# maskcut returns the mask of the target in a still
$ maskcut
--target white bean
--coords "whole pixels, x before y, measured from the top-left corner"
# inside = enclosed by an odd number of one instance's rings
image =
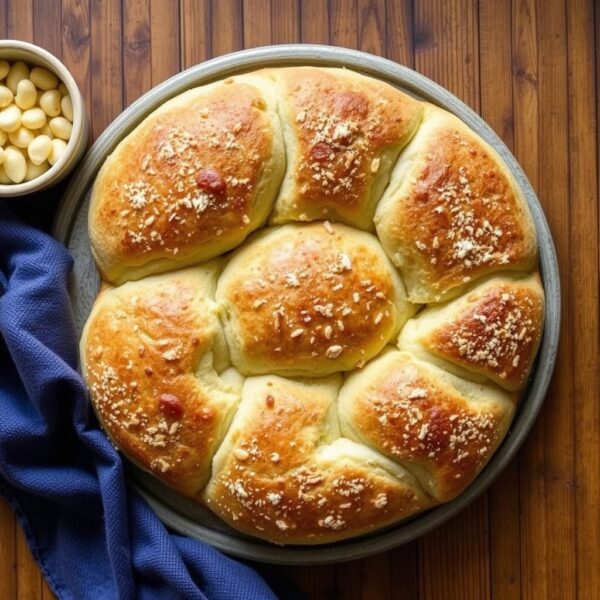
[[[56,117],[50,120],[49,123],[50,128],[55,137],[60,138],[67,141],[70,137],[72,129],[72,125],[66,118],[62,117]]]
[[[12,132],[17,130],[21,125],[21,111],[14,103],[0,112],[0,128],[6,132]]]
[[[4,168],[1,164],[0,167],[0,184],[11,184],[12,182],[5,172]]]
[[[0,61],[0,80],[4,79],[8,74],[10,71],[10,65],[7,61],[1,60]]]
[[[14,96],[11,90],[7,87],[3,85],[0,85],[0,108],[4,108],[10,105],[13,101]]]
[[[42,109],[38,107],[34,107],[27,110],[23,112],[21,119],[22,119],[22,124],[29,129],[39,129],[46,125],[47,121],[46,113]]]
[[[61,109],[64,116],[71,122],[73,122],[73,107],[71,97],[68,95],[62,97],[61,102]]]
[[[48,70],[44,68],[40,67],[34,67],[31,72],[30,77],[31,81],[39,88],[45,91],[50,90],[56,88],[59,82],[56,76]]]
[[[7,133],[0,129],[0,148],[2,145],[3,147],[6,142],[8,138],[8,137]]]
[[[5,153],[4,149],[0,146],[0,166],[3,163],[5,155]]]
[[[14,132],[9,133],[9,139],[12,144],[20,148],[27,148],[31,143],[34,139],[34,134],[30,130],[22,126]]]
[[[36,164],[31,161],[26,161],[26,170],[25,181],[29,181],[41,175],[49,169],[50,167],[49,163],[45,161],[39,164]]]
[[[52,141],[48,136],[42,135],[38,135],[31,143],[28,147],[28,156],[35,165],[43,163],[49,156],[52,150]]]
[[[48,157],[48,161],[50,165],[54,165],[59,159],[65,151],[67,147],[67,145],[65,141],[61,139],[52,139],[52,149],[50,154]]]
[[[59,92],[55,89],[46,91],[40,96],[39,101],[40,106],[48,116],[53,117],[57,117],[61,112],[61,107],[60,103],[61,97]]]
[[[6,82],[7,88],[8,86],[14,95],[17,91],[17,86],[19,82],[29,76],[29,69],[25,63],[21,61],[13,63],[9,73],[6,78]]]
[[[19,149],[13,146],[8,146],[5,151],[5,159],[2,166],[10,180],[15,183],[19,183],[23,181],[26,175],[27,169],[26,161]]]
[[[22,79],[17,86],[17,92],[15,96],[15,102],[20,109],[25,110],[33,107],[36,103],[37,99],[37,91],[35,85],[28,79]]]

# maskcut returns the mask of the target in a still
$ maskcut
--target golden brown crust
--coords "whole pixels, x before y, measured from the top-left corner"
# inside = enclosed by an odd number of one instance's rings
[[[419,353],[426,359],[434,361],[438,358],[444,361],[440,366],[451,364],[461,368],[458,374],[468,378],[470,373],[481,375],[492,380],[508,390],[515,391],[522,389],[525,385],[538,349],[543,329],[544,311],[544,295],[538,273],[526,277],[510,275],[492,278],[444,306],[427,309],[403,329],[399,341],[399,348]]]
[[[373,451],[344,439],[331,440],[337,436],[337,417],[331,415],[340,379],[334,378],[311,382],[292,381],[273,376],[246,379],[240,407],[225,441],[215,458],[212,478],[205,491],[204,498],[210,508],[235,528],[255,536],[280,543],[311,544],[330,542],[357,535],[392,522],[430,506],[431,502],[423,493],[412,477]]]
[[[379,206],[375,219],[378,234],[384,247],[403,275],[410,300],[417,302],[437,302],[458,291],[472,280],[494,271],[511,269],[528,271],[535,264],[537,249],[535,230],[527,207],[510,175],[493,150],[459,120],[445,111],[429,106],[424,113],[422,126],[401,156],[391,183]]]
[[[217,267],[210,265],[152,278],[103,291],[97,299],[81,341],[82,367],[96,411],[104,427],[116,445],[128,456],[168,484],[186,495],[197,494],[210,475],[210,462],[238,399],[234,390],[223,384],[212,370],[211,351],[219,349],[219,327],[215,312],[206,296],[214,287]]]
[[[348,370],[367,361],[380,351],[413,311],[404,300],[404,289],[394,269],[376,240],[370,235],[341,225],[315,224],[296,224],[268,230],[244,246],[228,264],[219,282],[216,299],[224,305],[225,330],[234,365],[243,373],[254,374],[273,372],[289,375],[324,375],[341,370]]]
[[[429,492],[441,503],[451,500],[470,484],[493,453],[505,434],[513,414],[513,404],[508,396],[490,388],[465,382],[430,365],[416,360],[407,353],[392,351],[376,359],[362,372],[351,376],[340,393],[340,418],[343,433],[371,446],[390,457],[416,476]]]
[[[97,261],[105,279],[117,283],[211,258],[236,246],[253,230],[262,224],[271,208],[283,174],[284,156],[279,126],[273,102],[249,79],[239,78],[192,90],[172,100],[152,114],[129,135],[106,161],[95,183],[90,210],[90,236]]]
[[[279,85],[280,109],[284,130],[288,160],[286,177],[273,214],[273,222],[280,223],[295,220],[335,219],[365,229],[373,229],[372,216],[399,151],[409,140],[418,125],[422,108],[420,103],[385,83],[342,69],[327,69],[307,67],[274,70],[270,72]]]
[[[452,114],[412,99],[382,82],[346,70],[300,67],[258,71],[191,90],[163,105],[134,130],[105,162],[93,191],[88,223],[93,252],[105,280],[119,283],[139,278],[116,289],[104,283],[80,340],[82,367],[99,419],[111,439],[131,460],[180,492],[205,504],[235,529],[280,544],[322,544],[352,537],[390,524],[455,497],[473,481],[507,433],[518,391],[524,388],[543,332],[544,292],[535,268],[537,245],[534,225],[519,188],[497,153]],[[181,266],[201,263],[235,248],[268,219],[275,224],[294,222],[257,233],[226,259],[178,271]],[[379,239],[359,229],[372,229],[374,220]],[[398,336],[399,351],[385,346]],[[419,303],[431,303],[412,320]],[[353,370],[343,382],[339,372]]]

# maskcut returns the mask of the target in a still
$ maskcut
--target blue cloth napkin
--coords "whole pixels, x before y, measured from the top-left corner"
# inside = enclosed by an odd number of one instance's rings
[[[61,598],[126,599],[140,598],[231,599],[275,599],[275,595],[254,570],[224,556],[205,544],[168,532],[142,498],[124,484],[122,461],[99,428],[89,404],[83,382],[77,371],[77,348],[66,284],[72,260],[67,251],[51,237],[20,222],[0,203],[0,487],[16,511],[31,548],[54,592]]]

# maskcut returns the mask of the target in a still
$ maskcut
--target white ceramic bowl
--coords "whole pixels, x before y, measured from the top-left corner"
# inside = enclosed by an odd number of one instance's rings
[[[82,156],[86,149],[89,135],[89,127],[81,94],[74,79],[66,67],[53,55],[44,49],[33,44],[17,40],[0,40],[0,60],[5,60],[11,63],[21,60],[30,66],[40,66],[52,71],[67,88],[71,97],[73,106],[73,125],[72,132],[65,151],[58,161],[45,172],[32,180],[16,184],[0,184],[0,198],[7,198],[20,196],[42,190],[54,185],[64,178],[75,166]]]

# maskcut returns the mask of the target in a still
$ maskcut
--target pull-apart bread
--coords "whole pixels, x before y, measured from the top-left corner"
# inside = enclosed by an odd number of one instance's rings
[[[531,372],[544,326],[544,291],[537,269],[537,240],[532,218],[517,184],[497,153],[456,117],[377,80],[343,69],[299,67],[257,71],[189,90],[153,112],[113,150],[95,181],[89,215],[90,243],[104,282],[80,340],[82,368],[96,412],[110,439],[130,460],[185,496],[206,505],[234,529],[278,544],[322,544],[365,534],[457,497],[473,481],[503,441]]]

